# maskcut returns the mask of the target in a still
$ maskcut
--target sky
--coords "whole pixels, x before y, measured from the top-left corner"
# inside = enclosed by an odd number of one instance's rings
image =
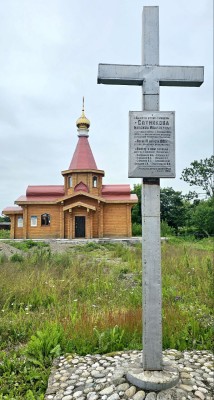
[[[160,48],[160,65],[205,66],[205,79],[202,86],[194,88],[172,87],[160,87],[160,111],[175,111],[176,165],[176,178],[168,179],[161,179],[161,187],[169,187],[187,193],[192,188],[180,179],[182,170],[190,165],[192,161],[210,157],[213,151],[213,0],[149,0],[145,1],[127,0],[1,0],[0,5],[0,185],[0,212],[4,207],[13,205],[18,196],[25,194],[28,185],[63,185],[62,171],[68,169],[77,141],[76,119],[81,115],[83,95],[85,99],[85,113],[91,123],[89,140],[98,168],[105,171],[104,184],[140,184],[142,179],[128,178],[128,159],[129,111],[140,111],[142,100],[141,88],[137,86],[97,85],[98,63],[141,65],[142,6],[159,6]]]

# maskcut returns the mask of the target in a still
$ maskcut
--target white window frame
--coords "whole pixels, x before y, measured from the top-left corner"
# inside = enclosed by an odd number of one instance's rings
[[[23,228],[23,216],[18,216],[17,219],[17,227],[19,228]]]
[[[38,225],[38,217],[36,216],[31,216],[30,219],[31,223],[31,227],[37,227]]]

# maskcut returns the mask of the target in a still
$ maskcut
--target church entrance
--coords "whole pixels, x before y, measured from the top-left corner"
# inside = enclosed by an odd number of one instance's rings
[[[85,238],[85,216],[75,216],[75,237],[78,238]]]

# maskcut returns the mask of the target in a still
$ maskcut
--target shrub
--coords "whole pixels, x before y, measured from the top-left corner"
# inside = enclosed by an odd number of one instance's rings
[[[175,230],[174,228],[169,226],[167,222],[163,220],[162,222],[161,220],[161,235],[162,237],[171,236],[175,235]]]
[[[4,230],[0,230],[0,239],[9,239],[10,237],[10,230],[6,230],[2,229]]]
[[[24,258],[23,256],[17,253],[13,254],[10,258],[10,261],[15,262],[23,262]]]
[[[41,331],[37,331],[35,335],[31,336],[31,338],[27,346],[25,353],[29,362],[35,365],[37,365],[43,368],[48,367],[51,365],[53,358],[59,356],[65,343],[65,337],[63,329],[60,324],[50,324],[48,323],[45,328]]]
[[[135,223],[133,223],[132,226],[132,235],[135,236],[141,236],[142,234],[142,228],[141,224]]]

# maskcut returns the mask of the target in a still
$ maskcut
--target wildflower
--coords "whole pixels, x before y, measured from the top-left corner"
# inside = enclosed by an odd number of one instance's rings
[[[79,300],[77,299],[72,300],[75,302],[76,302]]]
[[[3,309],[0,311],[4,312],[6,310]]]

